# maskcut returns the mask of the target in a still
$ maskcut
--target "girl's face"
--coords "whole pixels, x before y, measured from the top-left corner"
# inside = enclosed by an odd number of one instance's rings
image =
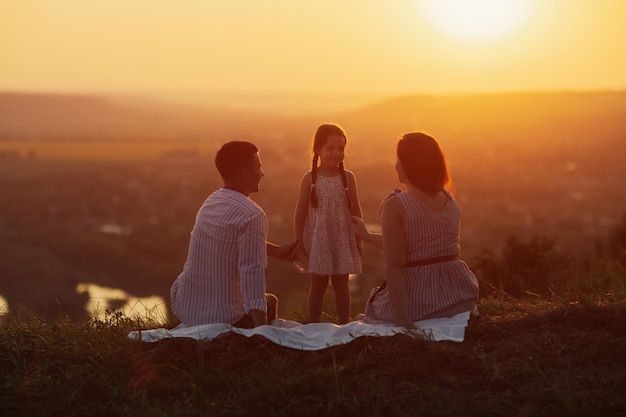
[[[339,164],[343,162],[345,149],[345,138],[340,135],[331,135],[327,140],[325,145],[320,149],[319,153],[322,165],[331,168],[335,168],[339,166]]]

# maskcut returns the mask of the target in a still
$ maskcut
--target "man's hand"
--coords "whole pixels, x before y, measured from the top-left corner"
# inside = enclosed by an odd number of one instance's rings
[[[296,248],[298,244],[298,241],[294,241],[287,244],[282,245],[278,245],[268,242],[267,243],[267,255],[275,258],[281,260],[291,262],[295,258],[296,254]]]
[[[249,314],[252,318],[254,323],[254,326],[257,327],[263,325],[267,325],[267,315],[266,313],[259,310],[251,310],[250,309]]]

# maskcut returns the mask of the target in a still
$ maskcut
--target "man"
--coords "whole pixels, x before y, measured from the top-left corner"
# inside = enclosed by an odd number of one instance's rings
[[[227,323],[237,327],[250,328],[270,323],[277,315],[277,298],[272,294],[266,294],[265,272],[268,255],[285,260],[289,260],[294,244],[279,246],[267,242],[268,222],[264,211],[247,196],[259,190],[259,182],[264,175],[258,148],[250,142],[233,141],[222,146],[217,153],[215,163],[225,185],[211,194],[199,209],[190,239],[188,256],[182,272],[171,286],[172,310],[185,325],[194,325],[214,323]]]

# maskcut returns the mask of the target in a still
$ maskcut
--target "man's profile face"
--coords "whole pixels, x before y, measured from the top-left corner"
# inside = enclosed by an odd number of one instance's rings
[[[245,183],[248,193],[251,193],[259,191],[259,183],[261,178],[265,175],[261,167],[261,160],[258,152],[253,154],[252,161],[250,168],[244,172],[245,178]]]

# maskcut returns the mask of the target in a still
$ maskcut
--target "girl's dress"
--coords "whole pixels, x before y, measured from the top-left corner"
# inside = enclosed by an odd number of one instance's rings
[[[478,300],[479,290],[476,277],[464,262],[458,259],[454,260],[404,268],[406,288],[408,297],[409,317],[413,322],[433,318],[451,317],[462,312],[473,311]],[[393,193],[405,211],[404,232],[406,241],[407,261],[418,261],[456,255],[460,254],[460,227],[461,209],[451,193],[444,191],[449,199],[441,212],[433,211],[414,195],[397,190]],[[394,316],[387,289],[378,287],[373,290],[366,308],[364,321],[370,323],[393,323]]]
[[[361,272],[361,259],[354,230],[352,229],[348,204],[341,176],[318,176],[315,186],[318,203],[318,208],[309,207],[303,233],[303,241],[307,256],[303,259],[298,260],[299,268],[302,272],[306,272],[317,275],[352,274]]]

